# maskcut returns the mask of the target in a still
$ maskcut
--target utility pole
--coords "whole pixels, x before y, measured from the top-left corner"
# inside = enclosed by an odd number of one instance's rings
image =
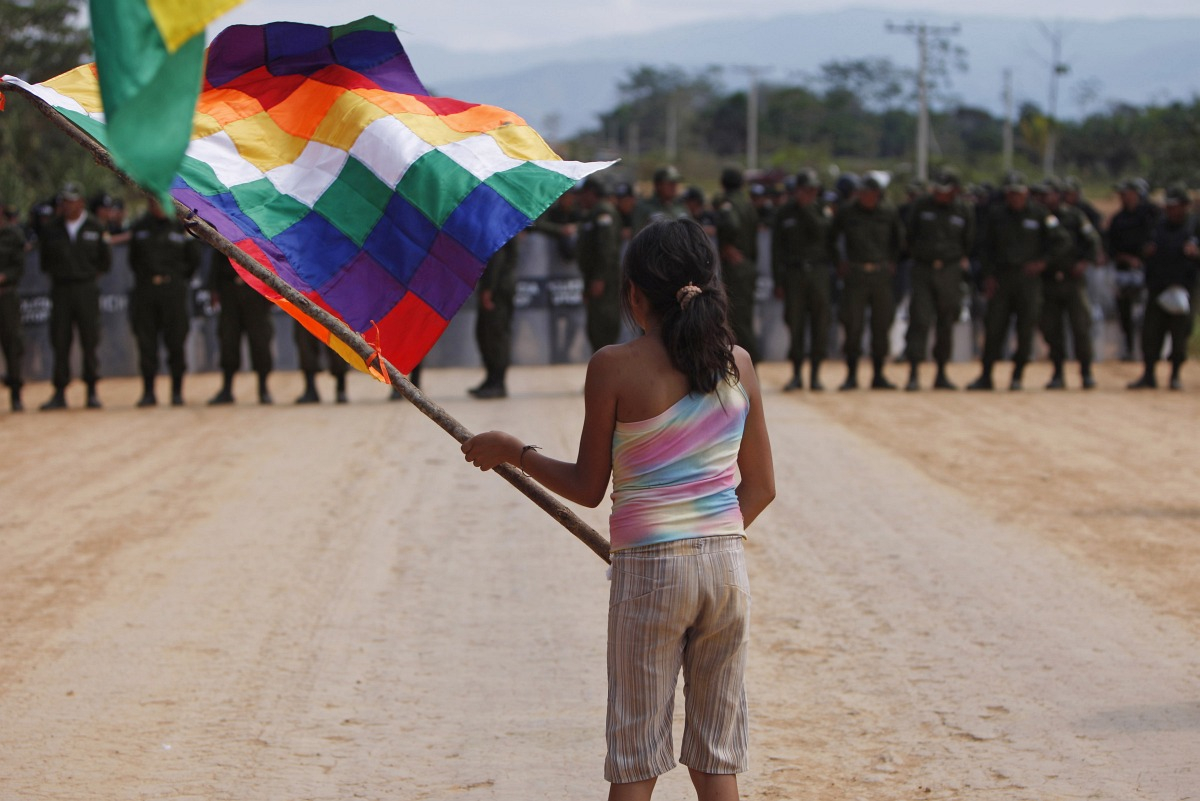
[[[1057,128],[1056,114],[1058,94],[1058,80],[1070,71],[1069,65],[1062,61],[1061,53],[1063,33],[1060,27],[1052,31],[1045,23],[1039,23],[1042,33],[1051,43],[1050,75],[1046,145],[1043,156],[1043,172],[1047,178],[1054,174]]]
[[[665,156],[668,163],[674,164],[677,158],[678,146],[678,114],[676,92],[672,92],[668,99],[666,129]]]
[[[1013,94],[1012,69],[1005,69],[1003,73],[1004,86],[1003,93],[1003,99],[1005,112],[1003,128],[1003,169],[1005,173],[1011,172],[1013,168],[1014,135],[1013,126]]]
[[[916,177],[923,181],[928,179],[928,160],[930,132],[929,128],[928,93],[929,51],[930,35],[941,38],[958,34],[961,29],[957,23],[952,26],[935,26],[924,23],[909,23],[898,25],[888,22],[885,29],[890,33],[900,33],[916,36],[918,48],[918,93],[917,162]]]
[[[756,170],[758,165],[758,87],[760,78],[769,72],[771,67],[741,65],[732,67],[734,70],[748,75],[750,79],[747,103],[747,129],[746,166],[747,170]]]

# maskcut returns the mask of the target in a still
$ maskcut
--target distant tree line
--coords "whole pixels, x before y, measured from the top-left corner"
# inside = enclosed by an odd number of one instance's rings
[[[883,58],[826,62],[815,75],[799,76],[792,82],[760,83],[757,90],[759,167],[790,169],[802,164],[861,163],[902,173],[914,157],[917,125],[912,73]],[[636,166],[642,178],[664,159],[678,163],[741,162],[747,151],[749,91],[723,89],[724,69],[713,67],[690,72],[674,67],[641,66],[629,71],[619,87],[620,102],[600,117],[598,127],[562,145],[574,157],[586,158],[597,152],[619,155]],[[1178,178],[1200,188],[1200,97],[1145,107],[1117,102],[1082,119],[1057,121],[1056,173],[1078,175],[1094,183],[1138,174],[1157,186]],[[1000,177],[1004,121],[986,109],[958,103],[939,92],[937,108],[931,111],[932,161],[952,163],[983,181]],[[1051,121],[1035,103],[1021,105],[1014,121],[1014,163],[1038,174]]]
[[[790,170],[802,165],[843,165],[845,169],[886,168],[901,177],[913,159],[916,135],[915,75],[886,59],[870,58],[827,62],[814,73],[758,84],[757,105],[759,167]],[[620,101],[600,117],[596,129],[556,145],[570,158],[620,155],[625,170],[645,179],[664,160],[679,165],[688,177],[716,176],[720,164],[739,163],[747,151],[749,91],[725,89],[726,71],[716,66],[690,71],[675,67],[641,66],[630,70],[619,86]],[[1200,188],[1200,98],[1161,105],[1114,104],[1083,119],[1058,123],[1056,169],[1061,174],[1075,174],[1092,183],[1137,174],[1159,186],[1178,178]],[[126,192],[119,182],[19,97],[11,97],[0,117],[0,200],[23,208],[52,194],[67,179],[82,181],[89,191]],[[81,17],[84,0],[0,0],[0,69],[31,81],[42,81],[90,59],[90,41]],[[1000,174],[1004,122],[987,110],[957,103],[948,95],[949,75],[964,54],[950,52],[933,73],[932,161],[954,163],[969,179],[994,181]],[[1050,123],[1038,106],[1026,103],[1014,120],[1016,164],[1035,175]]]

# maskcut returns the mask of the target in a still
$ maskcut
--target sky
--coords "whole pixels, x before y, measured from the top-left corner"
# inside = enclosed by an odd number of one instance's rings
[[[453,50],[505,50],[535,45],[560,44],[625,33],[640,33],[685,23],[735,17],[740,19],[856,8],[894,9],[898,17],[914,19],[924,12],[1011,17],[1051,21],[1076,19],[1109,20],[1135,16],[1162,18],[1181,17],[1200,18],[1200,2],[1193,0],[1036,0],[931,0],[717,0],[591,0],[585,4],[567,0],[523,0],[506,3],[495,0],[428,0],[419,3],[383,2],[376,0],[250,0],[209,27],[210,38],[228,24],[256,24],[283,20],[333,25],[373,14],[396,24],[406,41],[415,40]]]

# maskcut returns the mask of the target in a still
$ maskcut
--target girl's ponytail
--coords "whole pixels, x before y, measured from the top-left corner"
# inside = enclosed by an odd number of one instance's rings
[[[655,314],[661,318],[662,336],[672,364],[686,376],[691,390],[705,394],[714,391],[719,382],[739,378],[733,352],[735,341],[728,322],[725,291],[717,273],[715,252],[703,228],[694,220],[657,221],[640,232],[630,243],[623,264],[623,303],[628,303],[629,284],[635,284],[648,299]]]

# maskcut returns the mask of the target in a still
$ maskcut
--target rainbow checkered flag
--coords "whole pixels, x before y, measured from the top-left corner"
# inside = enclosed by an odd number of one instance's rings
[[[89,8],[93,40],[108,131],[107,145],[115,163],[139,184],[157,194],[166,207],[170,207],[168,192],[187,147],[192,127],[192,116],[200,90],[204,64],[205,25],[244,0],[90,0]]]
[[[521,117],[500,108],[427,95],[390,23],[369,17],[333,28],[295,23],[229,27],[211,43],[187,152],[169,193],[277,276],[360,334],[377,352],[406,374],[424,357],[473,290],[490,256],[582,178],[609,164],[562,161]],[[86,65],[36,86],[5,76],[46,102],[103,145],[108,143],[94,65]],[[387,379],[324,328],[234,263],[242,276],[355,366]]]

